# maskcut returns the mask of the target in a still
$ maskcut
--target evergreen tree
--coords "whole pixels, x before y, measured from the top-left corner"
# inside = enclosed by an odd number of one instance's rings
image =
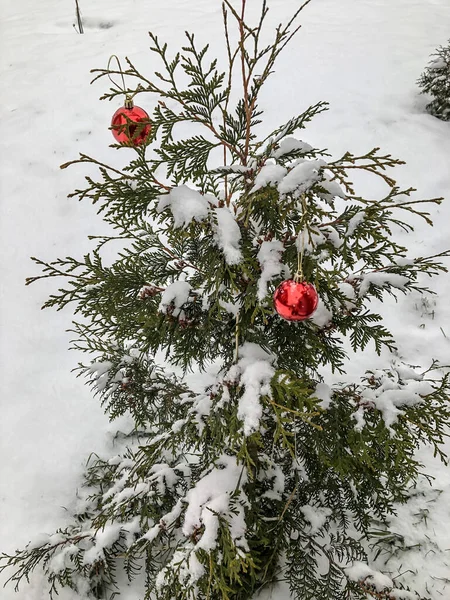
[[[90,458],[84,489],[72,524],[3,558],[3,568],[13,568],[11,580],[18,587],[38,565],[46,571],[51,593],[66,585],[95,599],[120,596],[121,571],[140,580],[147,599],[249,600],[275,581],[287,580],[295,599],[391,598],[392,581],[367,567],[364,540],[369,539],[375,520],[380,528],[417,479],[421,465],[415,457],[417,446],[427,442],[444,461],[440,446],[449,416],[448,379],[435,362],[422,374],[398,360],[394,338],[370,306],[370,299],[424,290],[419,274],[433,275],[445,270],[438,256],[409,258],[406,248],[396,240],[396,232],[414,230],[403,218],[413,214],[431,224],[426,204],[438,204],[442,199],[414,200],[413,189],[400,189],[387,170],[402,163],[376,148],[358,157],[349,152],[337,160],[293,135],[328,106],[318,103],[266,135],[258,97],[280,53],[298,29],[301,6],[288,23],[277,28],[271,45],[260,43],[268,8],[263,0],[259,22],[248,24],[243,0],[239,9],[227,0],[222,5],[228,64],[224,71],[188,33],[185,46],[174,57],[153,33],[151,49],[162,62],[162,70],[149,80],[129,60],[123,76],[137,84],[125,92],[153,95],[157,100],[148,144],[131,146],[135,157],[121,170],[82,154],[77,162],[99,166],[99,180],[92,179],[72,196],[94,202],[113,232],[96,239],[97,247],[82,259],[68,257],[48,263],[35,258],[43,273],[28,280],[62,276],[67,283],[44,304],[49,307],[75,306],[74,347],[87,352],[88,363],[80,366],[110,416],[131,415],[136,426],[131,434],[118,434],[119,453],[110,459]],[[295,274],[317,286],[320,305],[312,317],[296,324],[283,320],[274,312],[272,296],[276,285]],[[365,373],[359,382],[345,380],[345,337],[356,352],[369,347],[393,352],[386,369]],[[355,170],[383,180],[386,194],[376,200],[359,197],[352,182]],[[213,384],[192,389],[185,375],[191,369],[205,370],[214,364],[219,372]],[[104,263],[103,248],[119,238],[124,246],[111,266]],[[322,380],[326,368],[340,375],[342,382],[329,386]],[[96,78],[123,73],[105,69],[96,71]],[[190,124],[188,137],[181,137],[179,124]],[[112,88],[103,98],[112,99],[122,92]],[[156,360],[164,352],[165,364]],[[238,87],[243,95],[235,102]]]
[[[429,113],[436,117],[445,121],[450,121],[450,38],[446,46],[440,46],[432,56],[430,62],[417,82],[423,93],[429,94],[433,97],[432,101],[428,103],[426,107]]]

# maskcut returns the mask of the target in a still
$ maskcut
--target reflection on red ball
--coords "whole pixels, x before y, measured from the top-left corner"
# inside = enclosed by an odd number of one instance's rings
[[[115,139],[120,143],[126,143],[136,145],[140,145],[146,142],[151,130],[151,125],[149,117],[146,111],[138,106],[134,106],[130,108],[123,106],[114,113],[111,123],[112,132]]]
[[[319,298],[316,289],[312,284],[305,282],[296,282],[292,278],[281,283],[274,292],[274,307],[278,314],[283,318],[290,321],[301,321],[306,319],[312,315],[317,307]]]

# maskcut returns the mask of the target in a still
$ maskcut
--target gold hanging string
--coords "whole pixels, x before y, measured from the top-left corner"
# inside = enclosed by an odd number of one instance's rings
[[[304,280],[303,267],[303,260],[305,244],[305,232],[303,226],[299,233],[300,243],[300,249],[298,250],[297,257],[298,258],[297,271],[294,277],[294,282],[301,282]],[[306,197],[304,192],[301,197],[303,213],[302,217],[306,211]]]
[[[304,281],[303,266],[304,243],[304,231],[302,230],[299,235],[300,235],[300,251],[298,251],[297,258],[298,258],[297,271],[294,277],[294,281],[299,282]]]
[[[123,72],[119,58],[115,55],[111,55],[109,59],[107,68],[108,72],[108,77],[114,86],[118,89],[124,93],[126,93],[126,88],[124,76]],[[115,81],[114,80],[111,76],[110,70],[110,66],[113,59],[115,59],[116,60],[121,77],[122,81],[122,87]]]
[[[113,85],[120,91],[125,95],[125,105],[129,108],[133,108],[133,99],[137,92],[131,93],[127,92],[127,89],[125,84],[124,73],[119,58],[115,55],[111,55],[109,59],[107,68],[108,72],[108,77]],[[116,61],[118,66],[118,70],[122,80],[122,88],[111,76],[110,67],[112,60]]]

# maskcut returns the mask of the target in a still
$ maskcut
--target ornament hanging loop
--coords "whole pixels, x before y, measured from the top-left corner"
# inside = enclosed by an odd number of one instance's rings
[[[302,283],[305,279],[303,272],[303,261],[305,245],[305,236],[306,234],[304,226],[298,236],[298,246],[297,259],[298,263],[297,266],[297,271],[293,278],[296,283]],[[303,193],[301,197],[302,206],[303,212],[303,216],[306,212],[306,195]]]
[[[121,91],[126,94],[126,89],[124,76],[123,72],[119,58],[115,55],[111,55],[109,59],[107,68],[108,72],[108,77],[114,86]],[[122,81],[122,88],[111,76],[111,68],[110,70],[111,63],[114,59],[116,60],[118,67],[118,72],[120,73]]]
[[[305,232],[306,231],[302,230],[299,235],[299,239],[298,239],[300,247],[297,254],[297,270],[293,278],[296,283],[302,282],[304,281],[303,266],[304,244],[304,240]]]
[[[125,99],[124,106],[129,109],[133,108],[134,104],[133,99],[137,92],[132,94],[128,93],[125,83],[124,72],[121,65],[119,58],[115,55],[111,55],[109,59],[107,68],[108,72],[108,77],[113,85],[121,92],[125,95]],[[117,62],[118,69],[118,73],[120,74],[122,82],[122,87],[113,79],[111,75],[111,71],[110,67],[113,60]]]

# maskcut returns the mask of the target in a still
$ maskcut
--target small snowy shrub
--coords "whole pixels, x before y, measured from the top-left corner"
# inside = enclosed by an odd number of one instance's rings
[[[442,46],[437,49],[425,70],[418,81],[418,85],[422,89],[422,93],[430,94],[433,98],[431,102],[426,107],[429,113],[438,118],[446,121],[450,121],[450,39],[446,46]]]
[[[73,325],[74,346],[85,352],[86,360],[80,367],[112,420],[125,414],[134,421],[134,431],[117,437],[116,456],[91,459],[73,518],[54,534],[41,536],[23,549],[0,558],[16,588],[27,581],[35,567],[43,568],[52,594],[64,586],[77,591],[82,598],[158,600],[258,600],[259,592],[281,581],[287,582],[294,600],[411,600],[415,594],[397,588],[408,585],[407,570],[403,581],[375,571],[366,550],[373,539],[374,522],[390,533],[388,517],[407,499],[423,468],[414,452],[423,442],[445,461],[441,447],[449,418],[449,376],[434,361],[428,369],[414,369],[396,358],[396,343],[371,300],[428,290],[421,279],[446,270],[440,260],[449,254],[412,257],[395,232],[413,229],[407,217],[421,218],[431,225],[428,209],[442,199],[417,200],[391,177],[391,169],[403,163],[376,148],[358,155],[348,152],[336,158],[298,137],[309,121],[327,109],[326,103],[317,103],[272,129],[265,118],[260,92],[273,71],[275,60],[297,29],[302,4],[288,24],[277,27],[270,45],[261,43],[267,8],[263,0],[259,20],[249,25],[245,12],[246,0],[224,0],[225,53],[220,63],[188,33],[183,48],[173,55],[155,34],[150,36],[152,55],[160,64],[160,72],[142,75],[130,60],[124,74],[136,88],[128,90],[153,99],[152,134],[147,145],[119,148],[112,167],[83,154],[77,162],[101,168],[73,196],[95,203],[112,233],[96,239],[92,253],[80,258],[65,257],[50,263],[35,259],[43,273],[28,280],[63,276],[65,281],[44,306],[59,308],[72,304],[78,319]],[[273,309],[274,288],[300,270],[317,288],[321,305],[311,318],[297,324],[282,320]],[[388,357],[386,366],[351,378],[344,371],[349,347],[356,353],[371,347]],[[383,193],[363,198],[351,182],[359,172],[383,184]],[[185,377],[189,369],[206,370],[212,363],[219,373],[213,382]],[[124,247],[112,263],[104,248],[120,238]],[[277,111],[282,95],[276,90],[271,99]],[[136,580],[131,595],[125,577]],[[112,88],[105,99],[122,93]],[[112,74],[100,69],[98,79]]]

